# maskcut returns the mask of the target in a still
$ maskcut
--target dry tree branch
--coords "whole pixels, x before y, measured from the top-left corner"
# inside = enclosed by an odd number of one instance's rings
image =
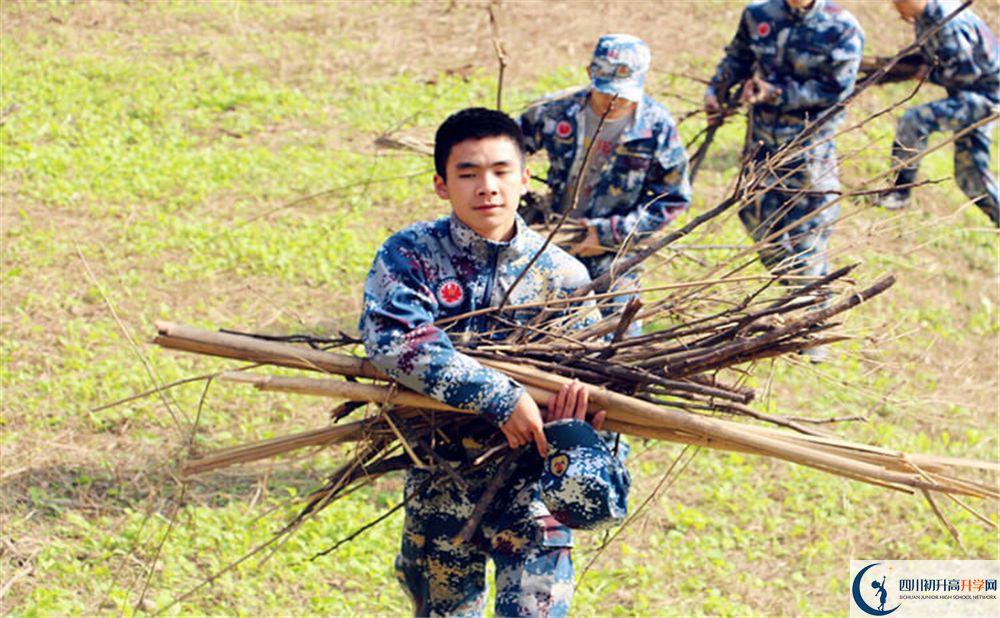
[[[615,531],[611,536],[596,549],[595,553],[587,563],[578,578],[577,585],[580,585],[594,563],[608,546],[622,533],[635,522],[648,505],[664,490],[672,486],[693,460],[700,451],[701,447],[689,444],[684,447],[661,477],[657,484],[653,489],[626,520]],[[690,454],[685,461],[684,457],[689,450]],[[673,474],[679,464],[680,468]]]
[[[503,309],[513,291],[530,270],[538,259],[542,255],[571,213],[576,210],[580,191],[585,175],[582,171],[587,169],[595,146],[608,116],[611,112],[619,96],[615,94],[602,114],[592,137],[585,151],[581,166],[581,172],[577,177],[571,196],[570,204],[555,225],[541,246],[518,275],[513,283],[505,292],[498,306],[498,311]],[[576,296],[584,294],[572,294]]]
[[[503,46],[497,15],[501,7],[501,0],[491,0],[488,6],[489,19],[491,34],[491,39],[498,64],[496,107],[497,111],[502,111],[502,105],[503,83],[505,70],[507,66],[507,56]]]
[[[120,318],[116,310],[90,266],[79,245],[75,244],[76,251],[91,281],[98,291],[123,335],[144,368],[163,404],[178,430],[183,433],[184,427],[178,416],[179,410],[175,412],[160,386],[160,381],[148,360],[139,349],[137,344]]]
[[[799,149],[810,136],[835,117],[843,110],[860,94],[868,88],[879,83],[884,76],[904,57],[917,50],[928,40],[938,32],[949,22],[972,4],[974,0],[967,0],[936,24],[926,30],[913,42],[888,59],[882,67],[872,73],[846,97],[823,112],[794,139],[786,145],[790,152]]]

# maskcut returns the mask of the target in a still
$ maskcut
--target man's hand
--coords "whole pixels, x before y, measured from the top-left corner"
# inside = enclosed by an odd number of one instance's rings
[[[589,393],[586,387],[577,380],[564,384],[560,391],[549,402],[545,419],[548,422],[564,419],[586,420]],[[600,430],[607,414],[603,410],[595,413],[590,422],[596,430]]]
[[[723,120],[722,109],[718,99],[714,94],[706,94],[704,97],[704,110],[706,114],[708,125],[714,125],[721,124]]]
[[[925,63],[921,63],[913,69],[913,73],[910,79],[915,80],[922,81],[927,78],[928,78],[931,71],[931,66]]]
[[[781,89],[757,76],[755,76],[745,82],[740,99],[740,103],[755,104],[763,103],[768,104],[777,103],[782,93]]]
[[[582,241],[570,248],[570,253],[575,256],[580,257],[590,257],[599,255],[605,252],[604,248],[600,243],[595,226],[587,225],[587,233],[585,237]]]
[[[547,441],[542,426],[542,418],[538,405],[528,393],[524,392],[518,401],[511,415],[506,422],[499,427],[507,440],[510,448],[515,449],[533,441],[535,442],[539,455],[544,458],[547,454]]]

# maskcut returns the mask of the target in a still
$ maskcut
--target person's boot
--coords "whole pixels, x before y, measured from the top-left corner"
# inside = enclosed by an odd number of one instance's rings
[[[908,208],[911,202],[909,195],[902,191],[888,191],[878,195],[875,201],[876,206],[889,210],[900,210]]]

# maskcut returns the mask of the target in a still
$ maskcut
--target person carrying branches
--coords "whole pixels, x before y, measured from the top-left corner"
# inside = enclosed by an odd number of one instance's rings
[[[769,187],[739,209],[739,217],[755,242],[762,243],[758,251],[762,262],[771,272],[800,276],[822,276],[828,273],[826,250],[831,229],[840,209],[833,201],[840,186],[833,135],[843,113],[799,139],[809,123],[852,93],[861,58],[865,35],[854,16],[828,0],[766,0],[746,6],[738,28],[707,88],[703,104],[710,123],[723,121],[721,101],[728,99],[730,90],[743,86],[739,101],[750,106],[745,156],[752,154],[751,166],[768,170],[763,186]],[[818,362],[825,356],[823,348],[812,348],[809,358]]]
[[[566,212],[586,226],[586,235],[568,250],[580,259],[594,279],[610,271],[624,244],[635,246],[636,242],[666,226],[690,205],[692,192],[688,176],[688,161],[674,121],[668,109],[643,92],[651,57],[647,44],[636,37],[624,34],[609,34],[598,38],[588,70],[590,86],[554,95],[533,104],[519,118],[529,154],[544,149],[550,163],[546,182],[551,192],[551,206],[547,209],[528,203],[522,212],[531,223]],[[615,290],[637,289],[639,273],[635,271],[613,283]],[[629,295],[623,295],[605,310],[608,315],[621,310]],[[633,336],[642,330],[639,322],[633,322],[628,333]],[[596,291],[606,292],[610,286]]]
[[[1000,226],[1000,192],[996,178],[991,171],[990,146],[996,121],[974,126],[1000,109],[1000,48],[994,34],[982,19],[966,8],[923,42],[919,49],[925,66],[912,77],[923,78],[946,89],[945,98],[910,108],[900,117],[891,153],[892,166],[898,167],[893,184],[898,187],[879,196],[877,202],[880,207],[893,210],[909,207],[911,200],[911,186],[916,179],[921,155],[926,150],[929,134],[940,131],[969,131],[954,141],[954,174],[959,187],[990,219],[994,225]],[[893,0],[893,4],[902,19],[913,24],[917,39],[958,8],[960,3],[950,0]]]
[[[586,424],[587,390],[578,382],[568,383],[548,405],[545,428],[539,405],[522,385],[455,348],[454,337],[467,349],[479,342],[498,341],[520,328],[558,328],[562,334],[596,323],[600,316],[592,300],[557,307],[541,325],[534,321],[543,308],[522,305],[564,298],[591,280],[582,264],[532,231],[515,212],[528,183],[523,137],[515,121],[501,112],[473,107],[453,114],[438,129],[435,140],[435,192],[453,206],[451,216],[412,225],[388,238],[379,250],[366,281],[360,329],[370,361],[379,369],[406,387],[478,416],[472,424],[452,422],[433,431],[433,457],[448,467],[449,474],[436,480],[429,466],[411,466],[406,478],[406,517],[396,572],[418,615],[481,615],[486,601],[485,571],[487,558],[496,564],[496,616],[565,616],[573,594],[572,537],[568,525],[604,523],[594,513],[622,513],[628,478],[620,459],[593,442],[606,415],[597,411]],[[507,457],[488,457],[498,427],[511,450]],[[579,483],[566,481],[580,466],[598,475],[582,483],[591,490],[580,494]],[[542,456],[551,489],[557,495],[550,513],[543,490]],[[503,312],[465,314],[501,304],[501,298],[511,302]],[[573,451],[574,443],[590,454],[580,457]]]

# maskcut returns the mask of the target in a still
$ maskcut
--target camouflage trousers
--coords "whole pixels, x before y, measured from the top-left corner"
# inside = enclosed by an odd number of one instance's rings
[[[415,616],[481,616],[485,608],[488,590],[485,578],[487,559],[494,561],[496,595],[494,607],[496,616],[540,616],[561,617],[567,615],[572,600],[574,575],[571,557],[572,532],[553,518],[541,501],[538,477],[541,461],[535,456],[522,458],[510,479],[491,503],[471,541],[463,544],[455,538],[471,515],[479,499],[497,472],[496,463],[471,473],[461,473],[469,486],[462,488],[449,478],[428,486],[428,472],[412,469],[407,476],[405,492],[408,498],[401,549],[396,561],[396,575],[413,602]]]
[[[997,109],[997,103],[989,97],[979,93],[965,91],[949,92],[948,98],[916,106],[907,110],[899,120],[892,150],[892,165],[907,164],[897,173],[896,184],[910,184],[916,179],[920,155],[926,150],[929,134],[945,130],[958,132],[985,118]],[[954,176],[961,190],[983,210],[994,224],[1000,226],[1000,194],[996,178],[992,172],[990,155],[991,137],[996,122],[991,122],[966,133],[954,141]]]
[[[769,187],[754,200],[743,205],[739,213],[740,219],[754,241],[759,244],[758,253],[763,264],[773,273],[790,275],[821,276],[828,274],[827,244],[833,224],[839,213],[839,204],[830,205],[837,197],[836,192],[840,189],[835,145],[822,132],[813,138],[813,145],[787,162],[775,166],[772,159],[778,151],[777,146],[764,146],[756,151],[752,164],[758,169],[767,169],[763,187]]]

